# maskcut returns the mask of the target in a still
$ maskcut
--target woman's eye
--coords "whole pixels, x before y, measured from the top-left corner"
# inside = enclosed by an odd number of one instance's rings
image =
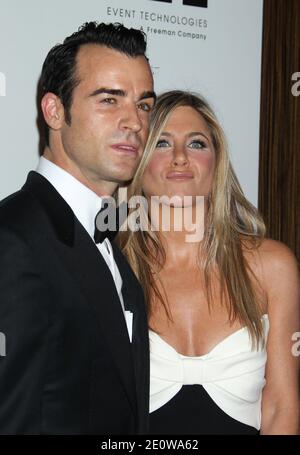
[[[207,147],[207,145],[204,141],[198,140],[193,140],[189,145],[189,147],[196,149],[202,149]]]
[[[169,146],[169,145],[168,141],[167,141],[163,139],[162,139],[158,141],[156,145],[156,148],[164,148]]]

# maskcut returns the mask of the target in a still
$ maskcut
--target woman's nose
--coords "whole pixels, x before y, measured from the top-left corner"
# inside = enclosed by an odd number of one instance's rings
[[[188,165],[188,158],[185,150],[184,147],[180,146],[176,146],[178,147],[175,147],[173,153],[172,162],[173,166],[184,166]]]

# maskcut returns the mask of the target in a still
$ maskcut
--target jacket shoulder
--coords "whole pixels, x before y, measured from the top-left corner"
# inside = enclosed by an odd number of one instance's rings
[[[31,194],[23,189],[22,189],[4,198],[0,203],[0,227],[10,227],[18,225],[29,218],[28,215],[34,211],[37,208],[34,199]]]

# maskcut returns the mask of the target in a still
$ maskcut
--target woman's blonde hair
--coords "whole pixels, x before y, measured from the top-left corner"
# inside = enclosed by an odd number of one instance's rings
[[[204,236],[203,241],[199,247],[199,265],[203,271],[209,308],[211,305],[212,295],[211,288],[211,279],[216,269],[220,278],[221,290],[221,300],[226,302],[230,322],[238,319],[247,327],[252,339],[252,343],[258,347],[263,340],[262,312],[260,302],[259,294],[253,282],[257,282],[243,254],[243,249],[252,245],[255,249],[265,236],[265,225],[257,210],[245,197],[230,162],[225,135],[215,115],[207,102],[201,97],[195,94],[176,90],[167,92],[159,96],[151,116],[150,132],[144,153],[134,178],[128,188],[128,196],[143,195],[142,185],[143,177],[146,168],[162,132],[170,116],[177,107],[188,106],[196,110],[205,120],[209,129],[215,152],[215,168],[213,182],[206,215]],[[166,257],[162,243],[157,232],[148,229],[135,232],[129,230],[119,233],[118,242],[141,284],[144,291],[149,317],[152,310],[152,303],[154,298],[162,304],[170,317],[166,303],[166,296],[160,292],[155,278],[156,274],[164,265]],[[200,262],[200,250],[202,259]]]

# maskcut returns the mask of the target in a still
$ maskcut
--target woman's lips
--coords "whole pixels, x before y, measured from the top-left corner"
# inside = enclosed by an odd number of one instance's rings
[[[182,180],[193,179],[193,173],[188,171],[172,171],[168,173],[167,172],[166,178],[172,180]]]

